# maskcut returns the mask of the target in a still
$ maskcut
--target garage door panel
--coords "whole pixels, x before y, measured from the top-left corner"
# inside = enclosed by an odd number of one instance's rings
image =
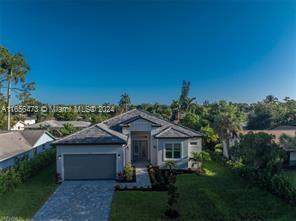
[[[116,154],[73,154],[69,155],[64,155],[64,180],[82,180],[89,179],[87,180],[96,179],[115,179],[116,175]]]

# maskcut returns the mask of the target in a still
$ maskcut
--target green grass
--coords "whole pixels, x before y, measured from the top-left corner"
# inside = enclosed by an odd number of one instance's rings
[[[246,181],[234,174],[227,168],[212,162],[205,163],[206,174],[202,176],[198,176],[194,174],[185,174],[177,176],[177,184],[180,195],[178,206],[181,216],[179,220],[224,220],[269,220],[290,221],[295,220],[296,214],[296,209],[290,206],[281,200],[267,192],[250,185]],[[111,216],[111,221],[121,220],[125,219],[130,221],[135,220],[161,220],[163,212],[166,208],[167,192],[116,192],[113,200]]]
[[[28,219],[32,217],[47,199],[56,188],[57,186],[54,179],[55,169],[55,164],[41,171],[38,175],[36,175],[26,182],[18,186],[15,190],[4,195],[0,195],[0,220],[5,219],[2,217],[18,217],[21,219]]]
[[[296,187],[296,170],[289,170],[291,171],[286,171],[285,173],[288,177],[291,183]]]

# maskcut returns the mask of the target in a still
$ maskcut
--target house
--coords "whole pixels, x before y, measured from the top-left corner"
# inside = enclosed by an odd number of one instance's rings
[[[91,179],[115,179],[117,174],[123,172],[124,166],[129,162],[137,164],[144,164],[150,161],[153,165],[164,166],[165,162],[170,160],[175,161],[178,168],[185,169],[191,166],[189,160],[192,152],[199,152],[202,148],[202,133],[172,123],[154,116],[149,113],[135,109],[114,117],[73,134],[54,142],[57,152],[57,172],[62,180]]]
[[[2,131],[0,134],[0,170],[8,168],[14,165],[17,159],[21,158],[25,156],[31,157],[42,152],[47,149],[51,148],[51,142],[55,140],[53,136],[46,131],[42,130],[26,130],[22,131]]]
[[[26,126],[28,126],[36,123],[36,120],[34,119],[26,119],[23,121],[19,121],[10,129],[13,130],[24,130]]]
[[[48,120],[46,121],[45,121],[33,124],[26,127],[26,129],[59,129],[64,127],[64,125],[69,124],[73,125],[76,129],[77,128],[81,129],[89,127],[91,124],[90,122],[82,121],[62,121],[52,120]]]
[[[238,133],[244,135],[252,132],[253,133],[265,133],[270,134],[275,136],[274,141],[279,144],[280,142],[280,137],[284,134],[285,134],[292,137],[296,136],[296,129],[293,128],[293,126],[282,126],[277,128],[279,128],[280,129],[264,130],[243,130]],[[296,166],[296,147],[294,147],[282,146],[282,147],[287,153],[287,163],[286,161],[287,166]],[[236,142],[239,142],[239,137],[235,137],[229,141],[229,145],[230,147],[234,146]],[[223,155],[228,158],[225,141],[224,143],[223,141]]]

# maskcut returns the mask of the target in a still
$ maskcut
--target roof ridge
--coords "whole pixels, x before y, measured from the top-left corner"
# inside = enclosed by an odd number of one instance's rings
[[[176,131],[187,136],[191,137],[191,135],[179,130],[176,128],[170,126],[168,127],[162,131],[154,135],[155,136],[159,136],[163,133],[164,133],[169,130],[171,129]]]
[[[153,135],[156,136],[157,136],[163,133],[171,128],[171,126],[168,126],[166,127],[162,130],[155,134]]]
[[[136,108],[133,109],[120,114],[107,119],[99,123],[104,123],[104,125],[106,121],[107,122],[111,119],[116,118],[114,117],[119,117],[126,114],[131,112],[137,110]]]
[[[97,124],[95,124],[89,127],[85,128],[83,128],[83,129],[76,132],[72,134],[66,136],[53,142],[54,145],[57,141],[58,142],[63,141],[65,139],[73,136],[74,135],[81,133],[81,132],[86,130],[97,126]]]
[[[200,135],[204,135],[204,134],[200,132],[193,129],[187,127],[180,124],[176,124],[176,123],[170,121],[163,118],[160,118],[155,116],[151,113],[147,111],[142,110],[138,110],[144,113],[148,114],[152,116],[160,119],[167,122],[168,123],[173,125],[178,126],[191,131],[197,133],[195,132],[202,134]]]
[[[109,127],[105,127],[105,125],[101,123],[95,125],[97,126],[104,131],[109,134],[113,136],[117,136],[116,137],[121,139],[122,140],[123,140],[122,137],[119,136],[122,136],[127,137],[127,136],[123,134],[108,128]]]

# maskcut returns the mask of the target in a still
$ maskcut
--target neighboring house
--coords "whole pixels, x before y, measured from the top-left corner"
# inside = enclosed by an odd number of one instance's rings
[[[62,121],[52,120],[49,120],[45,121],[30,125],[25,128],[28,129],[59,129],[63,127],[64,127],[65,124],[70,124],[77,128],[81,129],[89,127],[91,124],[90,122],[82,121]]]
[[[85,129],[54,142],[57,150],[57,172],[62,180],[89,179],[115,179],[117,174],[123,172],[124,166],[129,162],[141,164],[151,162],[153,165],[164,166],[165,162],[170,160],[175,161],[178,168],[186,169],[191,166],[189,160],[192,152],[199,152],[202,148],[202,133],[180,126],[154,116],[149,113],[135,109],[109,119],[101,123]]]
[[[10,129],[13,130],[24,130],[26,126],[28,126],[36,123],[36,120],[34,119],[26,119],[23,121],[19,121]]]
[[[244,130],[239,132],[239,134],[245,135],[251,132],[254,133],[265,133],[270,134],[275,136],[275,137],[274,141],[279,144],[280,140],[280,137],[284,134],[285,134],[289,136],[296,136],[296,129],[293,128],[293,126],[282,126],[277,128],[284,128],[282,129],[262,130]],[[287,153],[287,166],[296,166],[296,147],[290,147],[282,146],[282,147]],[[237,137],[236,137],[230,140],[230,147],[235,145],[236,142],[239,142],[239,138]],[[225,145],[225,142],[223,142],[223,154],[226,158],[227,157]]]
[[[47,149],[51,148],[51,142],[55,140],[53,136],[46,131],[42,130],[25,130],[23,131],[6,131],[0,133],[0,170],[8,168],[14,165],[17,159],[26,156],[31,157],[42,152]]]

